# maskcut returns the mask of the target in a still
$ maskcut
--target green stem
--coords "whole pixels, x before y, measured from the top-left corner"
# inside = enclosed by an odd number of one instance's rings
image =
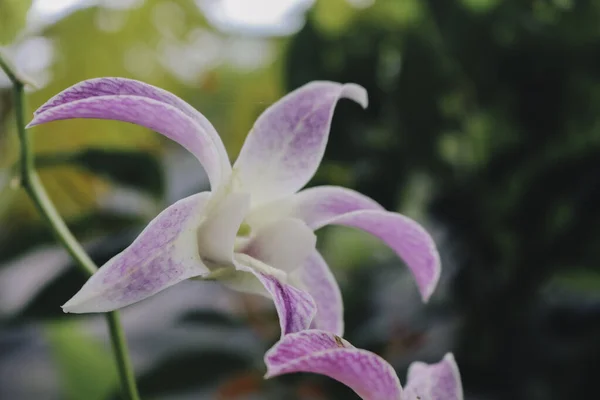
[[[0,67],[6,74],[12,82],[14,90],[14,97],[16,125],[21,146],[20,160],[21,178],[21,184],[51,229],[58,240],[76,262],[76,264],[87,276],[91,276],[97,269],[97,267],[71,232],[59,214],[56,208],[48,196],[35,171],[33,154],[31,150],[29,138],[24,118],[24,83],[0,56]],[[120,321],[119,314],[115,311],[105,314],[109,328],[110,336],[120,378],[123,394],[130,400],[140,400],[131,363],[127,349],[126,339]]]

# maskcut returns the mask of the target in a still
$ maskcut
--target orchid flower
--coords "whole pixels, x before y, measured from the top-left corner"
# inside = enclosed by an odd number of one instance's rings
[[[343,331],[343,306],[339,287],[327,265],[316,249],[314,230],[329,224],[343,225],[364,230],[380,238],[402,258],[412,272],[424,300],[428,299],[437,284],[440,271],[439,257],[433,240],[421,226],[405,216],[384,210],[378,203],[354,191],[340,187],[324,186],[299,191],[313,176],[323,157],[335,106],[339,99],[348,98],[366,107],[368,102],[366,90],[358,85],[323,81],[311,82],[290,93],[268,108],[255,122],[232,168],[223,143],[215,129],[203,115],[174,94],[138,81],[120,78],[98,78],[81,82],[56,95],[37,110],[29,127],[53,121],[80,118],[116,120],[132,123],[154,130],[179,143],[196,157],[207,174],[211,190],[182,199],[161,212],[140,234],[130,246],[103,265],[63,307],[64,312],[82,313],[111,311],[142,300],[179,282],[190,278],[217,280],[237,290],[263,295],[273,299],[279,316],[282,335],[313,327],[341,335]]]
[[[449,353],[438,363],[429,365],[421,362],[412,363],[409,368],[406,388],[403,389],[392,366],[379,356],[371,352],[356,348],[347,341],[332,333],[318,330],[307,330],[300,332],[286,335],[266,353],[265,360],[268,369],[265,377],[269,378],[295,372],[308,372],[326,375],[345,384],[357,393],[363,400],[463,400],[463,394],[460,374],[453,355]]]

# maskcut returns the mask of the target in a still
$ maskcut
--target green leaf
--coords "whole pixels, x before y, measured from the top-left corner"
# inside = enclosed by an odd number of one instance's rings
[[[83,334],[78,325],[72,321],[61,321],[47,325],[45,330],[47,338],[50,343],[56,363],[61,375],[63,387],[63,398],[71,400],[102,400],[115,391],[118,383],[116,370],[111,352],[95,341]]]

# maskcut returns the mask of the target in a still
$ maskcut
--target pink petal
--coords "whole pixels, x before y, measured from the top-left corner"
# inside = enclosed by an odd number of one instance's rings
[[[302,219],[306,223],[313,229],[318,229],[323,226],[328,224],[331,219],[350,212],[361,210],[384,210],[384,208],[372,199],[353,190],[345,188],[333,186],[321,186],[307,189],[306,189],[293,196],[294,206],[294,217]]]
[[[355,348],[343,339],[331,333],[317,330],[307,330],[285,336],[266,353],[265,360],[267,367],[267,378],[295,372],[308,372],[326,375],[345,384],[352,389],[364,400],[402,400],[402,390],[399,380],[393,368],[384,359],[373,353]]]
[[[269,108],[259,117],[247,138],[234,167],[238,181],[239,190],[251,193],[253,206],[287,196],[296,192],[306,184],[314,174],[320,164],[327,142],[334,109],[338,100],[345,97],[355,101],[365,107],[367,106],[367,95],[365,89],[355,84],[345,84],[323,81],[309,83],[290,93]]]
[[[426,399],[429,400],[463,400],[463,392],[460,374],[453,355],[449,353],[438,363],[429,365],[421,362],[414,362],[409,368],[407,385],[405,391],[408,400]]]
[[[307,293],[283,282],[279,277],[264,272],[265,268],[261,266],[261,262],[250,257],[244,254],[237,254],[235,261],[238,274],[253,274],[264,287],[274,302],[279,318],[282,336],[292,333],[308,329],[316,313],[316,306],[311,296]]]
[[[80,82],[64,90],[49,100],[34,112],[34,116],[55,107],[68,103],[92,97],[118,95],[131,95],[153,99],[175,107],[194,120],[202,127],[211,138],[219,153],[224,161],[223,169],[230,169],[227,153],[223,143],[220,137],[211,123],[203,115],[182,99],[170,92],[152,85],[139,81],[125,78],[113,77],[105,77],[91,79]]]
[[[129,247],[106,263],[86,282],[79,292],[62,307],[65,312],[79,313],[112,311],[144,299],[190,277],[206,275],[209,271],[202,262],[199,256],[196,235],[196,230],[203,216],[204,207],[211,193],[204,192],[181,200],[166,209],[151,222]]]
[[[268,203],[254,210],[246,219],[251,226],[259,226],[275,219],[289,217],[301,219],[311,228],[316,229],[331,224],[343,225],[358,228],[370,233],[382,240],[402,258],[414,275],[422,297],[427,302],[438,282],[441,268],[439,256],[433,239],[418,223],[397,213],[387,212],[375,201],[355,191],[339,187],[323,186],[304,190],[286,198]]]
[[[428,300],[436,287],[441,271],[440,258],[434,241],[424,228],[416,222],[398,213],[376,210],[362,210],[340,215],[329,220],[326,224],[333,224],[354,227],[370,233],[385,242],[406,264],[414,276],[424,302]]]
[[[343,304],[341,292],[338,284],[336,280],[324,259],[317,250],[313,250],[310,256],[305,262],[303,267],[293,273],[301,283],[303,288],[313,297],[317,306],[317,313],[313,321],[312,327],[342,336],[344,331]]]
[[[71,95],[77,98],[77,89],[73,95],[70,91],[78,85],[62,93],[40,108],[28,127],[59,120],[79,118],[118,120],[135,124],[154,130],[177,142],[197,157],[206,171],[213,188],[217,187],[221,181],[229,176],[231,169],[222,142],[208,121],[198,113],[193,114],[190,110],[191,106],[184,107],[180,104],[185,102],[171,99],[175,106],[164,101],[164,98],[156,99],[149,96],[135,95],[122,95],[90,96],[69,101]],[[157,95],[153,97],[162,97]]]

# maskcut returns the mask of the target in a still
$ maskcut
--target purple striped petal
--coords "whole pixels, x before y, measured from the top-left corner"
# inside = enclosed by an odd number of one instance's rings
[[[355,101],[366,108],[368,100],[365,89],[355,84],[345,84],[323,81],[309,83],[290,93],[267,109],[257,120],[246,140],[234,167],[238,181],[239,190],[251,193],[253,205],[257,205],[293,194],[303,187],[315,173],[321,161],[327,142],[334,109],[338,100],[345,97]]]
[[[340,337],[328,332],[315,330],[307,330],[285,336],[266,353],[265,360],[267,367],[267,378],[295,372],[307,372],[321,374],[328,376],[343,383],[352,389],[364,400],[402,400],[402,389],[396,373],[389,363],[374,353],[355,348]]]
[[[276,276],[265,272],[269,267],[262,266],[260,261],[256,260],[251,257],[244,254],[237,254],[235,261],[238,274],[245,274],[247,276],[240,278],[246,282],[248,273],[254,275],[262,284],[274,302],[279,318],[282,336],[292,333],[308,329],[317,311],[315,303],[311,296],[307,293],[288,284],[283,282]]]
[[[177,142],[197,157],[206,171],[213,189],[229,176],[231,169],[221,141],[215,137],[214,129],[196,118],[190,116],[191,112],[187,110],[182,111],[181,107],[172,105],[164,101],[138,95],[120,95],[94,96],[68,101],[68,93],[61,98],[65,101],[61,104],[59,99],[53,98],[49,106],[42,106],[41,111],[37,113],[27,127],[33,126],[54,121],[79,118],[118,120],[135,124],[154,130]]]
[[[207,275],[209,271],[200,259],[196,236],[196,230],[204,214],[204,208],[210,196],[207,191],[179,201],[163,211],[150,223],[129,247],[102,266],[84,285],[78,293],[63,306],[64,312],[81,313],[111,311],[142,300],[190,277]]]
[[[355,191],[339,187],[323,186],[304,190],[286,198],[266,204],[252,211],[246,219],[251,226],[259,226],[275,219],[289,217],[301,219],[311,228],[316,229],[331,224],[343,225],[358,228],[370,233],[382,240],[402,258],[414,275],[423,300],[427,301],[433,292],[438,282],[441,268],[439,256],[433,239],[418,223],[397,213],[387,212],[375,201]]]
[[[300,281],[301,285],[313,298],[317,306],[317,313],[313,321],[312,327],[318,329],[342,336],[344,331],[343,304],[341,292],[338,284],[329,267],[326,262],[317,250],[313,250],[310,256],[305,262],[304,267],[294,272],[294,276]]]
[[[424,301],[428,301],[436,286],[441,272],[440,258],[434,241],[424,228],[416,222],[398,213],[376,210],[356,211],[334,217],[323,223],[340,225],[358,228],[379,238],[391,248],[406,264],[413,274],[422,297]]]
[[[421,362],[414,362],[409,368],[407,383],[405,390],[407,400],[427,399],[428,400],[463,400],[463,392],[460,374],[453,355],[449,353],[438,363],[429,365]]]

